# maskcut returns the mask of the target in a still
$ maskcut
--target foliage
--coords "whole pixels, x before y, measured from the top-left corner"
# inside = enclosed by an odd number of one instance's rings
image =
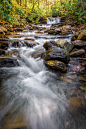
[[[44,1],[40,0],[0,0],[1,5],[0,6],[0,18],[4,18],[4,19],[12,24],[16,23],[17,24],[25,24],[25,20],[27,17],[28,21],[30,21],[35,24],[35,23],[39,23],[40,17],[40,16],[44,18],[48,16],[56,17],[59,16],[65,16],[69,17],[78,22],[78,24],[85,23],[86,21],[86,0],[83,0],[83,2],[84,12],[81,4],[81,0],[52,0],[53,1],[47,0],[42,0]]]

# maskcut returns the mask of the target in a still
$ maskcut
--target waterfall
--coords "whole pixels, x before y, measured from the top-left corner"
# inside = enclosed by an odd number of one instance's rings
[[[50,17],[48,18],[47,19],[47,24],[51,24],[49,25],[54,24],[60,23],[61,19],[61,17],[57,17],[59,18],[55,17],[57,18]]]

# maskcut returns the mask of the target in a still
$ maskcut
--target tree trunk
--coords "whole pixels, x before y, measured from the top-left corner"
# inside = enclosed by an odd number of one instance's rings
[[[25,7],[27,7],[27,0],[25,0]]]
[[[21,5],[21,0],[20,1],[20,7]]]
[[[34,8],[35,0],[33,0],[32,12],[34,12]]]
[[[82,11],[84,11],[84,9],[83,0],[81,0]]]

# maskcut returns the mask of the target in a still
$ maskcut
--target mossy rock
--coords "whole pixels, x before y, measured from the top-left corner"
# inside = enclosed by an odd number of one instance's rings
[[[68,71],[67,70],[67,69],[66,65],[62,62],[57,60],[48,60],[50,61],[46,61],[45,64],[49,67],[55,69],[60,70],[64,72]]]

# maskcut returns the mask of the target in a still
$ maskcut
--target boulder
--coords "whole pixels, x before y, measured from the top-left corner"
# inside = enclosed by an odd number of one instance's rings
[[[85,50],[84,49],[80,49],[76,51],[70,53],[70,56],[75,56],[73,57],[79,56],[83,54],[85,54]]]
[[[70,59],[70,55],[68,51],[63,49],[59,47],[54,47],[50,50],[49,50],[42,54],[42,58],[46,59],[47,60],[57,60],[55,59],[62,61],[66,63],[68,63]]]
[[[73,47],[80,48],[82,47],[82,48],[86,47],[86,41],[80,40],[74,40],[76,41],[72,41],[72,44],[75,46]]]
[[[79,34],[77,39],[80,40],[86,40],[86,29],[82,30],[80,34]]]
[[[45,64],[49,67],[55,69],[60,70],[64,72],[68,71],[67,70],[66,66],[63,62],[56,60],[48,60],[50,61],[46,61]]]
[[[47,50],[49,50],[53,47],[57,45],[55,41],[48,41],[44,43],[43,47]]]
[[[73,49],[73,44],[72,44],[65,40],[60,39],[56,41],[57,46],[65,49],[69,52]]]

